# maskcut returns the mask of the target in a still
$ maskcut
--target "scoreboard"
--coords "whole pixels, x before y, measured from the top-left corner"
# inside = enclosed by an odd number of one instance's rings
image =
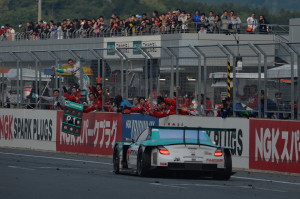
[[[83,110],[84,106],[81,104],[79,104],[66,100],[65,103],[63,118],[62,128],[62,132],[70,134],[77,136],[80,136],[81,128],[82,124],[82,120]]]

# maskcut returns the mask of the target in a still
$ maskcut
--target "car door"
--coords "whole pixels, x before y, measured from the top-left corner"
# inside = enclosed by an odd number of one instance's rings
[[[146,129],[146,130],[142,132],[136,140],[129,148],[127,152],[127,158],[128,168],[131,168],[136,169],[137,161],[138,150],[139,150],[141,143],[142,142],[147,139],[147,138],[149,134],[149,129]]]

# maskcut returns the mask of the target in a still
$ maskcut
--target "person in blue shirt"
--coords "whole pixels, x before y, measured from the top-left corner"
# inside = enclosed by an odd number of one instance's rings
[[[200,29],[201,23],[200,24],[201,15],[199,10],[197,10],[196,9],[195,14],[193,17],[193,22],[196,22],[197,23],[196,28],[197,26],[197,33]]]
[[[221,107],[220,115],[223,119],[224,118],[228,117],[233,116],[233,103],[232,105],[231,100],[228,96],[224,101],[223,99],[222,109]],[[249,117],[248,113],[247,112],[241,104],[237,102],[236,105],[236,116],[239,117]]]

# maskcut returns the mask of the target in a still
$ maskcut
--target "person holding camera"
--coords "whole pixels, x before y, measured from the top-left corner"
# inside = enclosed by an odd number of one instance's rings
[[[52,97],[44,96],[39,96],[39,98],[41,98],[49,102],[50,103],[51,103],[50,109],[53,110],[63,110],[64,108],[64,100],[65,100],[63,96],[60,96],[60,91],[58,89],[54,89],[56,90],[53,90],[53,95]]]

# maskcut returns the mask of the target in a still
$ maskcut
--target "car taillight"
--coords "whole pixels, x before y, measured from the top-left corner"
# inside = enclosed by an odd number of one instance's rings
[[[217,149],[214,154],[214,156],[218,157],[223,156],[223,153],[221,149]]]
[[[170,155],[170,152],[163,146],[158,146],[158,150],[160,154],[165,155]]]

